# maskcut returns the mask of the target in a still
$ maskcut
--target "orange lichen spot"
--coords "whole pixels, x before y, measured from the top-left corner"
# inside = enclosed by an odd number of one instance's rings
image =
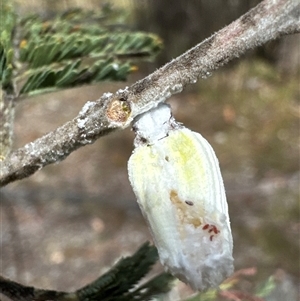
[[[134,65],[130,67],[130,71],[133,72],[135,72],[139,70],[138,66]]]
[[[20,45],[20,48],[25,48],[27,44],[27,40],[23,39],[20,43],[19,47]]]
[[[126,122],[129,116],[130,116],[131,110],[129,103],[127,101],[118,99],[112,99],[112,100],[109,105],[108,105],[106,114],[108,118],[116,122]]]

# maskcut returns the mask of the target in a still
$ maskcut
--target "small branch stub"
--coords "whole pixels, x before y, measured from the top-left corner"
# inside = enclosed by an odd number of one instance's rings
[[[131,114],[131,108],[129,104],[125,98],[121,98],[119,99],[113,98],[110,102],[107,107],[106,114],[107,118],[111,121],[120,124],[120,123],[124,124],[127,123],[128,120]]]

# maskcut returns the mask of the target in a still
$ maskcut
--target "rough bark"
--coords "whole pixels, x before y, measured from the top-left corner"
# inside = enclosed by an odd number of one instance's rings
[[[0,89],[0,161],[3,161],[9,154],[11,152],[13,140],[13,132],[14,112],[15,111],[14,104],[14,97],[10,95],[7,95],[4,91]]]

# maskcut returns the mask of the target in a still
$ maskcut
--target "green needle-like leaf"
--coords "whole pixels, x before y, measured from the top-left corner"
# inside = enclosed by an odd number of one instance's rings
[[[23,73],[19,73],[16,78],[17,83],[24,83],[20,90],[20,94],[33,94],[106,80],[126,80],[128,74],[134,70],[131,60],[136,59],[148,59],[157,54],[162,45],[161,40],[156,35],[139,32],[130,32],[124,28],[124,11],[114,10],[109,6],[105,6],[100,12],[86,12],[79,9],[71,10],[52,20],[43,20],[35,15],[20,21],[21,35],[19,46],[19,55],[21,64],[28,70]],[[7,63],[0,56],[1,66]]]

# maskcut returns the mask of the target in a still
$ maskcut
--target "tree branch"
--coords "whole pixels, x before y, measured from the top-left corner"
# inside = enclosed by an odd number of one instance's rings
[[[13,126],[15,106],[14,105],[14,96],[12,95],[7,95],[4,90],[3,91],[0,87],[0,161],[5,159],[9,154],[11,150],[13,138]]]
[[[172,94],[179,93],[188,84],[195,83],[199,77],[206,78],[211,72],[250,49],[287,34],[300,32],[300,5],[298,0],[265,0],[235,21],[212,36],[145,78],[137,82],[128,88],[118,91],[114,94],[106,93],[96,101],[86,103],[77,117],[50,133],[34,141],[15,151],[6,159],[2,161],[0,182],[1,186],[18,179],[27,177],[47,165],[62,160],[79,147],[93,142],[97,139],[117,129],[127,128],[135,117],[169,98]]]

